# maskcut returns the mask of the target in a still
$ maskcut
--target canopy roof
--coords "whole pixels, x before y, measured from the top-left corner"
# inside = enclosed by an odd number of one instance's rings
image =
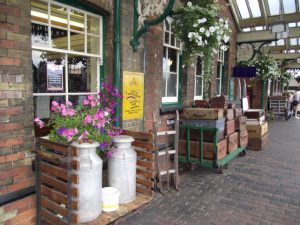
[[[246,43],[262,43],[266,41],[270,42],[269,44],[264,46],[262,50],[272,55],[277,59],[285,62],[284,66],[288,68],[300,68],[300,64],[296,63],[296,59],[300,57],[300,0],[227,0],[232,11],[239,32],[237,40],[239,44]],[[284,39],[277,39],[275,33],[270,32],[271,26],[276,23],[285,23],[289,28],[288,38]]]

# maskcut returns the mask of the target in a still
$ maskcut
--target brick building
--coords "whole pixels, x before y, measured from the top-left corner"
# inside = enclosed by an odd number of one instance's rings
[[[195,93],[195,83],[196,77],[201,80],[201,72],[195,74],[200,63],[181,69],[180,59],[181,51],[180,46],[165,40],[163,35],[172,35],[168,20],[151,27],[140,39],[140,44],[137,51],[133,51],[130,41],[133,29],[134,1],[120,1],[121,30],[120,40],[116,39],[115,28],[114,1],[106,0],[75,1],[61,0],[56,1],[26,0],[0,0],[0,196],[1,200],[0,215],[0,224],[35,224],[35,215],[34,174],[32,167],[34,140],[35,135],[41,135],[40,131],[34,130],[33,117],[50,118],[50,101],[54,99],[62,101],[70,100],[77,101],[80,95],[99,92],[100,78],[111,81],[115,80],[115,61],[114,48],[116,41],[120,41],[120,68],[122,85],[122,74],[126,71],[142,73],[144,81],[144,106],[142,118],[123,120],[120,113],[121,127],[147,132],[152,129],[152,111],[162,119],[162,126],[167,126],[166,120],[173,119],[175,110],[187,106],[192,106],[195,99],[203,98],[202,86]],[[218,75],[216,70],[209,89],[211,97],[215,94],[227,93],[227,82],[231,75],[232,68],[235,64],[236,52],[236,28],[230,11],[227,7],[223,7],[220,15],[229,18],[232,34],[228,50],[220,60],[215,57],[215,65],[221,67],[223,72]],[[169,51],[177,62],[174,68],[174,75],[179,76],[175,98],[168,98],[163,93],[163,66],[164,50]],[[222,6],[226,6],[226,0],[218,0]]]

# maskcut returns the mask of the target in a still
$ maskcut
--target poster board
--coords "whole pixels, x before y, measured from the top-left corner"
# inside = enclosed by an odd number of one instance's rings
[[[47,66],[47,91],[63,91],[63,65],[57,65],[53,63],[49,63],[48,61]]]
[[[123,74],[123,101],[122,114],[123,120],[135,119],[139,119],[143,118],[144,98],[144,74],[135,72],[124,71]]]

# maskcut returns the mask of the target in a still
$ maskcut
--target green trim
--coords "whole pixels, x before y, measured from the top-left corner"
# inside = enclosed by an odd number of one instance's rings
[[[238,148],[237,149],[230,153],[226,155],[226,157],[218,161],[217,160],[217,165],[215,166],[220,167],[222,167],[226,165],[230,161],[234,158],[246,148],[247,147],[243,146]]]
[[[144,23],[140,29],[138,29],[138,22],[137,1],[139,0],[134,0],[134,20],[133,25],[134,23],[133,33],[133,37],[130,42],[135,52],[136,51],[139,44],[139,39],[144,33],[148,31],[150,26],[156,25],[163,21],[167,16],[169,16],[173,7],[175,0],[169,0],[168,4],[164,11],[162,15],[161,14],[158,18],[151,20],[145,20]]]
[[[64,4],[80,9],[86,11],[96,14],[104,16],[106,16],[110,15],[110,12],[102,8],[98,7],[98,6],[87,1],[79,0],[54,0],[63,4]]]
[[[121,93],[121,83],[120,85],[121,79],[121,67],[120,42],[120,37],[121,31],[120,27],[121,19],[121,9],[120,0],[115,0],[114,3],[114,24],[115,22],[114,31],[114,85],[118,93]],[[117,121],[116,119],[115,126],[120,127],[121,123],[120,124],[121,116],[121,99],[117,97],[116,115]]]
[[[100,65],[100,85],[105,79],[105,61],[106,57],[104,56],[106,56],[105,45],[104,41],[106,36],[106,17],[103,17],[102,31],[103,35],[102,48],[102,65]]]

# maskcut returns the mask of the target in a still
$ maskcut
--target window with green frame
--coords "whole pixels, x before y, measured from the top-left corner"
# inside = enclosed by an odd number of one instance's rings
[[[222,82],[224,74],[224,51],[220,49],[218,52],[217,68],[216,85],[216,95],[219,96],[222,94]]]
[[[173,105],[177,105],[181,104],[181,83],[182,77],[181,79],[182,73],[181,64],[182,64],[181,60],[182,46],[181,42],[176,39],[172,31],[171,25],[172,19],[168,17],[164,22],[164,36],[163,57],[163,61],[162,94],[162,105],[164,106]]]

